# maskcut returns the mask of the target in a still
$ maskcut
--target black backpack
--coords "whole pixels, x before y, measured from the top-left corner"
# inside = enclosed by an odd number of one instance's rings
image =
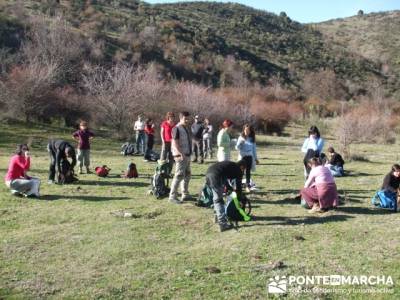
[[[61,168],[57,178],[59,184],[69,184],[79,180],[78,179],[75,175],[74,170],[71,166],[71,165],[67,159],[62,159],[61,162]]]
[[[165,197],[169,195],[170,191],[170,189],[167,185],[166,180],[167,180],[163,174],[159,173],[157,173],[152,176],[151,181],[151,193],[158,199],[164,198]]]
[[[121,154],[125,156],[129,155],[133,155],[135,152],[135,146],[132,144],[127,142],[125,143],[121,146]]]

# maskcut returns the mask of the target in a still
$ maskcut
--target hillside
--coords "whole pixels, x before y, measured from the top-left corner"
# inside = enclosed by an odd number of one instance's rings
[[[166,75],[172,78],[191,80],[216,87],[234,85],[238,86],[252,82],[265,83],[273,77],[291,87],[301,87],[304,77],[308,74],[324,69],[333,71],[342,83],[343,89],[348,92],[345,82],[351,82],[363,89],[367,88],[364,83],[373,78],[384,83],[386,79],[380,74],[381,66],[368,57],[332,43],[317,30],[315,25],[304,25],[290,19],[283,12],[280,16],[241,5],[201,2],[155,5],[151,5],[137,1],[93,1],[24,1],[25,13],[18,1],[4,1],[0,6],[0,10],[3,14],[16,16],[19,21],[23,22],[24,16],[44,12],[50,14],[63,13],[73,26],[86,36],[103,42],[104,62],[119,61],[127,61],[139,64],[155,61]]]
[[[398,33],[400,32],[400,11],[390,11],[392,12],[374,13],[366,15],[360,15],[342,19],[337,19],[317,24],[316,28],[321,31],[328,41],[336,43],[343,47],[349,51],[357,54],[367,59],[378,62],[382,65],[382,73],[388,76],[390,82],[398,87],[400,74],[400,38]]]

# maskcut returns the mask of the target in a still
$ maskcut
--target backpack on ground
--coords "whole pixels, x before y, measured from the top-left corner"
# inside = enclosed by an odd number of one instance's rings
[[[136,164],[132,162],[128,164],[127,169],[122,177],[127,178],[138,178],[139,176],[136,165]]]
[[[397,213],[397,192],[393,192],[388,190],[381,190],[376,193],[372,199],[372,204],[377,207],[392,210]]]
[[[151,194],[152,194],[157,198],[155,199],[160,199],[168,196],[170,192],[170,189],[167,184],[167,179],[161,174],[157,174],[157,173],[152,176],[151,181]]]
[[[135,146],[132,144],[128,142],[124,143],[121,147],[121,154],[125,156],[129,155],[133,155],[135,152]]]
[[[167,179],[171,178],[172,169],[172,165],[169,161],[165,160],[158,160],[157,162],[156,173],[160,173],[161,174]]]
[[[105,165],[101,166],[103,167],[96,167],[95,170],[96,174],[100,177],[107,177],[109,173],[109,172],[111,169]]]
[[[157,199],[160,199],[169,195],[170,189],[168,186],[169,184],[169,179],[171,176],[171,171],[172,169],[170,163],[167,161],[163,161],[159,160],[157,163],[157,167],[156,168],[155,173],[151,178],[151,182],[150,193],[154,195]]]
[[[59,184],[69,184],[79,180],[78,179],[75,175],[73,168],[71,166],[70,162],[66,159],[62,159],[61,162],[61,168],[59,173],[58,174],[57,180]]]
[[[211,187],[206,183],[200,191],[198,196],[196,205],[200,207],[212,207],[214,202],[213,201],[213,192]]]
[[[236,192],[232,192],[227,198],[227,202],[225,206],[225,213],[229,221],[233,222],[237,224],[240,221],[246,221],[246,222],[251,220],[250,214],[251,212],[251,204],[248,198],[243,195],[242,194],[239,201],[238,196]]]
[[[145,159],[152,162],[156,162],[160,159],[160,155],[157,153],[152,151],[151,153],[144,156]]]

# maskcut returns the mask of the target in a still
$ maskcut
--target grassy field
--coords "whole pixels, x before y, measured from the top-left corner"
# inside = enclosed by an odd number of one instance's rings
[[[288,293],[287,299],[307,298],[316,299],[398,299],[400,295],[399,215],[371,208],[370,199],[392,164],[399,161],[397,145],[355,145],[352,150],[370,161],[349,162],[346,166],[351,175],[336,180],[344,202],[339,209],[320,215],[311,215],[293,200],[304,181],[302,167],[302,155],[299,150],[306,130],[298,126],[290,126],[285,137],[259,137],[259,155],[261,163],[253,177],[260,190],[252,195],[254,220],[241,225],[238,231],[219,232],[211,210],[196,207],[192,201],[179,206],[170,204],[164,200],[157,200],[147,194],[149,179],[155,166],[138,158],[123,158],[119,153],[120,142],[98,137],[93,143],[92,166],[106,164],[112,168],[111,177],[104,179],[91,175],[81,175],[79,182],[73,185],[47,185],[48,158],[45,149],[47,138],[57,136],[70,139],[70,131],[38,126],[9,125],[1,124],[0,129],[0,174],[3,179],[15,143],[31,140],[33,161],[30,174],[42,178],[42,198],[38,200],[12,197],[4,184],[0,184],[0,298],[135,299],[260,299],[277,297],[267,292],[267,284],[272,276],[339,275],[391,275],[395,284],[391,294],[379,293],[365,295],[366,286],[357,287],[363,291],[346,294],[317,292],[299,295]],[[204,165],[194,165],[190,192],[196,195],[203,182],[205,172],[211,161]],[[131,159],[138,164],[140,178],[135,180],[122,179],[118,177]],[[136,218],[118,218],[111,213],[120,210],[133,212]],[[328,140],[326,144],[337,145],[334,140]],[[341,287],[349,290],[354,287]]]

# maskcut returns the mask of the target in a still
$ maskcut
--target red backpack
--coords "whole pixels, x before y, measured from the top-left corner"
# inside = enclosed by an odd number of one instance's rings
[[[96,174],[100,177],[106,177],[109,173],[110,170],[112,170],[105,165],[101,166],[103,167],[96,167],[95,170]]]

